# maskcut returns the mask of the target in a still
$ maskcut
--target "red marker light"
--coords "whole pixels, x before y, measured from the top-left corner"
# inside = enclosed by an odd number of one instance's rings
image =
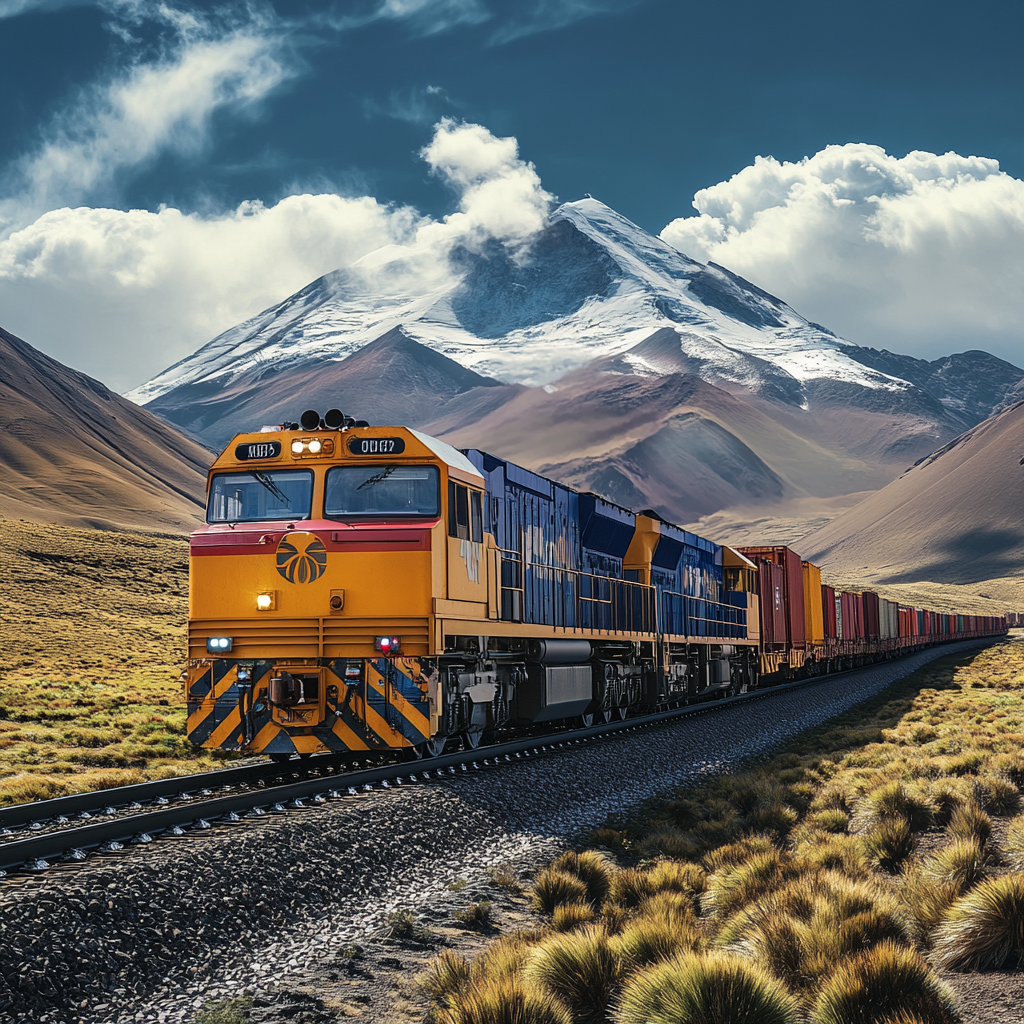
[[[401,642],[401,638],[397,636],[379,636],[375,638],[375,648],[383,653],[396,653],[400,650]]]

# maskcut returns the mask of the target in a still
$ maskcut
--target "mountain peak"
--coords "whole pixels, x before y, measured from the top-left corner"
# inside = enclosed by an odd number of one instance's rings
[[[785,302],[716,263],[698,263],[591,196],[558,206],[543,229],[515,250],[496,238],[441,254],[389,246],[365,257],[356,265],[327,274],[290,297],[214,339],[191,356],[127,395],[143,405],[187,386],[202,395],[229,390],[234,382],[345,358],[399,329],[403,336],[481,376],[508,383],[545,385],[594,360],[619,355],[635,361],[644,357],[633,348],[659,331],[662,345],[677,345],[680,362],[722,388],[745,390],[797,408],[820,401],[875,408],[921,393],[915,381],[876,359],[858,357],[859,350],[801,316]]]

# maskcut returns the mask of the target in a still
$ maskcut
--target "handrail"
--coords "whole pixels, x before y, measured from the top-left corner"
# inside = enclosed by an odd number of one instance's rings
[[[502,619],[506,621],[536,622],[558,626],[612,630],[630,633],[656,633],[658,621],[656,589],[647,585],[534,561],[527,561],[519,550],[498,548],[501,558]]]

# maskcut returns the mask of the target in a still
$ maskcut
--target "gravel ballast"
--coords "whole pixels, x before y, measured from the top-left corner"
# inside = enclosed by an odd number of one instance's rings
[[[591,828],[668,788],[727,771],[864,700],[933,659],[983,646],[973,641],[929,651],[744,704],[721,707],[663,725],[496,766],[478,770],[422,780],[422,766],[409,766],[419,780],[296,810],[143,845],[80,865],[61,865],[37,876],[0,882],[0,1020],[52,1022],[184,1021],[208,998],[267,991],[336,955],[340,948],[372,932],[398,906],[428,912],[452,901],[449,886],[456,878],[479,879],[489,866],[505,860],[525,868],[549,857],[581,830]]]

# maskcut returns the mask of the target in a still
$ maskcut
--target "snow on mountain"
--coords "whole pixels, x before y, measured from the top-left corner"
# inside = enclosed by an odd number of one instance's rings
[[[400,325],[409,337],[488,377],[531,385],[547,384],[597,358],[625,352],[665,327],[677,333],[680,353],[714,384],[748,390],[804,407],[818,383],[896,395],[918,389],[906,380],[850,357],[851,347],[829,331],[804,319],[786,304],[718,265],[697,263],[596,200],[586,199],[561,205],[524,251],[511,251],[496,240],[479,250],[457,249],[444,257],[392,245],[368,255],[353,266],[328,274],[276,305],[228,331],[125,396],[142,405],[179,388],[207,390],[261,367],[277,370],[327,359],[340,360]],[[657,374],[658,369],[636,354],[628,356],[629,372]]]

